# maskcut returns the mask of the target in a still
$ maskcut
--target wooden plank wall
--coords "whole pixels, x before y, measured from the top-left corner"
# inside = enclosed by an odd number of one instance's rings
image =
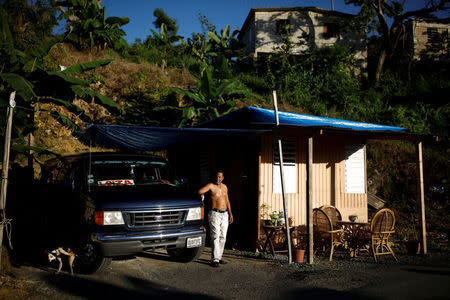
[[[358,215],[359,221],[367,221],[367,194],[349,194],[345,193],[345,169],[344,148],[346,143],[364,143],[360,138],[348,137],[316,136],[314,139],[313,199],[314,207],[319,207],[326,204],[335,206],[340,210],[344,220],[348,220],[348,216],[354,214]],[[294,132],[289,130],[282,132],[283,137],[297,138],[297,194],[286,194],[289,216],[294,218],[294,225],[306,225],[306,136]],[[260,176],[260,204],[267,204],[269,208],[269,213],[273,211],[279,211],[283,209],[281,194],[273,194],[272,188],[273,174],[273,134],[267,134],[262,137]]]

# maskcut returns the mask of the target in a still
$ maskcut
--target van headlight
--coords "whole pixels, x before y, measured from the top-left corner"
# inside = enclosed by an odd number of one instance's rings
[[[123,225],[124,221],[123,216],[121,211],[103,211],[99,212],[95,212],[95,223],[98,225]]]
[[[187,221],[198,220],[203,219],[204,215],[204,208],[202,207],[197,207],[193,208],[190,208],[187,215],[186,220]]]

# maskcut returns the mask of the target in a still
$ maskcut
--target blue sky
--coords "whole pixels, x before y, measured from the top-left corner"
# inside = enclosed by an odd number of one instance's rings
[[[127,34],[126,39],[130,44],[134,42],[135,38],[140,38],[144,40],[150,33],[150,29],[155,29],[153,23],[154,19],[153,12],[155,8],[162,8],[169,17],[177,19],[179,27],[179,34],[185,38],[190,37],[192,32],[201,32],[201,27],[198,17],[199,13],[206,16],[212,24],[216,25],[217,30],[219,31],[229,24],[232,29],[239,28],[240,29],[251,8],[256,7],[278,7],[311,6],[331,9],[331,4],[332,0],[260,0],[227,0],[225,1],[217,0],[127,0],[129,1],[118,0],[104,0],[102,5],[106,7],[106,12],[107,16],[129,17],[131,22],[123,27]],[[334,4],[335,10],[355,14],[359,13],[359,8],[352,5],[345,5],[345,0],[334,0]],[[411,10],[421,8],[428,0],[406,0],[406,9]]]

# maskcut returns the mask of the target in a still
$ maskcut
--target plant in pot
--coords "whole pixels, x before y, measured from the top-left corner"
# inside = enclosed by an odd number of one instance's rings
[[[271,222],[271,218],[269,213],[270,207],[270,206],[264,203],[260,205],[260,211],[262,219],[262,224],[267,225],[272,225]]]
[[[304,261],[305,250],[302,248],[301,244],[298,243],[294,248],[294,261],[297,263],[303,263]]]
[[[413,255],[416,254],[420,254],[421,249],[421,245],[416,232],[415,231],[407,237],[404,238],[404,246],[405,244],[407,254]]]
[[[271,225],[276,226],[278,226],[279,222],[279,213],[275,211],[274,210],[270,216],[271,218]]]
[[[413,255],[416,254],[420,254],[421,252],[421,245],[419,240],[419,236],[414,223],[414,217],[412,216],[411,215],[411,219],[413,222],[411,222],[403,234],[403,242],[405,246],[407,254]]]
[[[294,218],[293,217],[289,217],[288,219],[288,223],[290,227],[293,226],[294,222]]]

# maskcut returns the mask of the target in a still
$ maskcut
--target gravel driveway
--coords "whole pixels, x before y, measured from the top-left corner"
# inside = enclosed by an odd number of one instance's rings
[[[166,298],[225,299],[301,299],[324,297],[343,299],[447,299],[450,292],[450,262],[448,254],[434,254],[424,257],[400,256],[400,264],[389,258],[383,258],[381,263],[375,264],[371,258],[365,257],[350,259],[345,255],[336,255],[333,262],[328,262],[325,257],[319,257],[315,265],[286,264],[284,256],[278,256],[274,259],[259,259],[245,253],[234,251],[226,251],[224,257],[229,263],[216,268],[209,267],[210,248],[206,248],[204,253],[197,262],[186,264],[173,262],[163,253],[144,254],[133,259],[115,260],[106,272],[96,275],[77,275],[73,278],[66,273],[55,275],[54,269],[25,266],[18,268],[12,268],[12,272],[6,276],[0,276],[0,299],[135,299]]]

